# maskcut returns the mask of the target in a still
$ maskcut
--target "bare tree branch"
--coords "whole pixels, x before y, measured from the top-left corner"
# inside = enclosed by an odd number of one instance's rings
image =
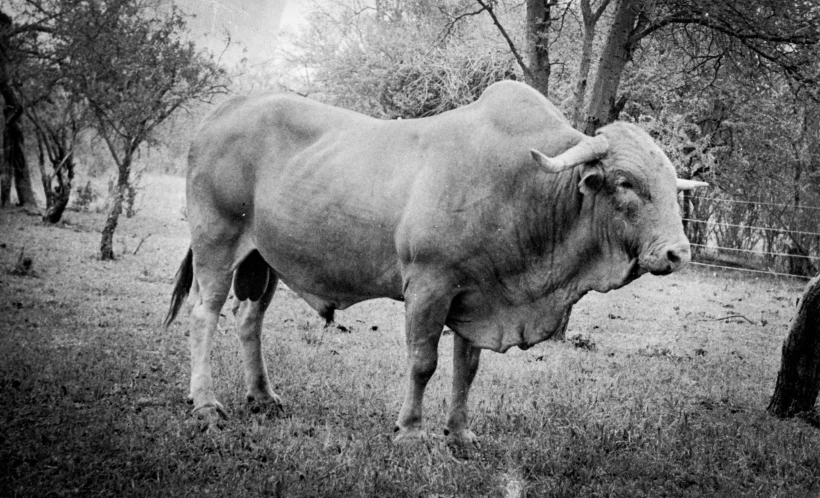
[[[494,23],[506,41],[514,57],[527,78],[531,80],[533,75],[528,65],[526,64],[511,38],[495,14],[491,6],[483,0],[476,0],[478,4],[482,6],[483,10],[487,12],[491,17]]]

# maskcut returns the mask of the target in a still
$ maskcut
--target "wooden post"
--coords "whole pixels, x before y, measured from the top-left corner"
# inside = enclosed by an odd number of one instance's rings
[[[767,409],[770,414],[783,418],[813,411],[820,389],[820,274],[809,282],[799,303],[797,311],[792,321],[789,333],[783,344],[781,366],[777,379],[775,389]]]

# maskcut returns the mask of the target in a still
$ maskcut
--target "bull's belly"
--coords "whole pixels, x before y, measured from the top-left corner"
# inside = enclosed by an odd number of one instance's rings
[[[268,230],[261,234],[257,233],[257,249],[283,282],[299,294],[313,307],[319,311],[323,308],[343,309],[351,305],[365,300],[384,297],[396,299],[402,299],[402,279],[398,259],[392,245],[382,244],[353,239],[341,240],[337,237],[322,238],[315,236],[320,230],[303,237],[283,236],[275,237],[276,230]]]

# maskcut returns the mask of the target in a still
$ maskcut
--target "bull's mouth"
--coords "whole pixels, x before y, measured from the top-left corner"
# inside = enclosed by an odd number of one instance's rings
[[[630,262],[630,268],[627,275],[627,283],[635,280],[648,271],[640,265],[638,258],[633,258]]]
[[[635,265],[638,269],[640,275],[647,273],[657,276],[665,276],[670,274],[674,272],[674,269],[669,265],[650,265],[645,261],[641,261],[640,258],[635,262]]]
[[[676,265],[667,261],[657,261],[653,258],[649,257],[644,258],[638,257],[637,264],[643,273],[649,273],[656,276],[666,276],[672,274],[678,269],[680,265]]]

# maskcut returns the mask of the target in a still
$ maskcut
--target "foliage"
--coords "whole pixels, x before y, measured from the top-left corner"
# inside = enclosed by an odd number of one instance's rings
[[[193,100],[208,99],[224,90],[224,74],[214,61],[197,50],[193,42],[183,40],[181,34],[185,29],[185,20],[174,5],[165,6],[146,0],[111,0],[104,2],[88,2],[74,9],[66,19],[65,36],[56,41],[62,51],[72,55],[63,65],[70,93],[81,95],[89,107],[97,131],[107,145],[118,171],[111,208],[103,233],[100,247],[101,259],[114,259],[112,238],[125,201],[129,215],[135,193],[131,176],[133,158],[139,146],[149,140],[156,127],[171,116],[176,110]]]
[[[486,44],[482,36],[487,29],[468,30],[461,27],[444,39],[450,12],[465,2],[445,2],[435,6],[427,2],[397,3],[391,6],[385,1],[378,10],[370,10],[356,1],[335,3],[318,9],[311,16],[308,30],[292,40],[286,56],[293,81],[282,80],[284,85],[305,94],[318,94],[322,100],[371,115],[386,118],[408,118],[434,115],[474,101],[489,84],[502,79],[517,78],[513,58],[504,50]]]

